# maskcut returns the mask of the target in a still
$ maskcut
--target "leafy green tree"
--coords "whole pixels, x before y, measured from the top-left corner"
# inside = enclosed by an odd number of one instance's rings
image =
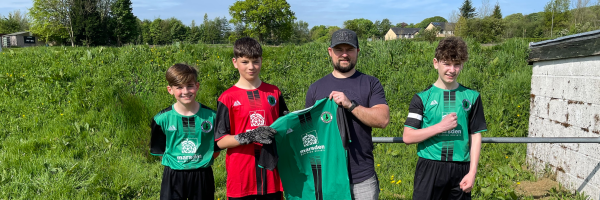
[[[517,13],[506,16],[503,20],[506,25],[505,34],[506,39],[507,38],[518,37],[525,37],[525,15],[524,17],[522,13]]]
[[[293,34],[291,38],[291,42],[298,44],[305,43],[309,41],[310,41],[310,32],[308,28],[309,24],[308,23],[301,20],[294,23],[294,30]]]
[[[332,34],[336,31],[340,29],[340,27],[334,26],[328,26],[321,25],[317,26],[313,26],[310,31],[311,40],[313,41],[324,42],[329,42],[331,39]]]
[[[113,27],[112,32],[113,30],[113,35],[116,39],[117,45],[120,46],[124,43],[127,43],[134,39],[137,34],[138,36],[137,29],[137,22],[135,17],[132,12],[131,0],[118,0],[111,5],[111,14],[114,21]]]
[[[290,5],[284,0],[246,0],[242,1],[236,1],[233,5],[229,7],[229,12],[232,18],[229,22],[236,24],[243,24],[245,27],[245,33],[253,37],[257,37],[262,42],[266,40],[269,42],[284,42],[288,40],[292,34],[293,30],[293,22],[296,18],[294,13],[290,9]]]
[[[188,35],[187,33],[186,41],[190,42],[191,43],[197,43],[201,38],[202,31],[199,26],[196,25],[195,20],[192,20],[192,22],[189,28]]]
[[[409,24],[408,24],[404,22],[400,22],[402,23],[398,23],[394,26],[397,27],[404,28],[408,28]]]
[[[328,28],[324,25],[317,25],[319,26],[314,26],[311,28],[309,33],[312,41],[316,41],[320,38],[327,35],[328,31]]]
[[[424,39],[425,41],[429,41],[431,43],[436,40],[437,34],[440,30],[439,28],[435,27],[434,28],[427,30],[423,28],[421,30],[417,36],[418,37]]]
[[[502,19],[501,9],[500,8],[499,3],[497,3],[494,7],[493,13],[492,16],[493,17],[497,19]]]
[[[21,29],[19,24],[17,20],[14,20],[10,13],[8,18],[6,17],[0,16],[0,33],[10,33],[19,32]]]
[[[158,18],[157,18],[150,24],[149,31],[151,40],[153,45],[161,45],[166,43],[162,33],[162,28],[161,24],[163,24],[162,19]]]
[[[153,44],[153,41],[151,36],[150,27],[152,22],[146,18],[139,23],[140,30],[139,34],[141,35],[141,43],[144,44]]]
[[[462,37],[467,37],[469,32],[469,25],[466,18],[462,16],[461,16],[455,26],[455,35]]]
[[[33,0],[33,6],[28,10],[32,20],[30,31],[40,36],[41,40],[49,42],[49,40],[57,41],[69,38],[72,46],[75,46],[70,11],[72,3],[72,0]]]
[[[569,5],[570,7],[570,0],[552,0],[548,2],[544,8],[544,23],[546,27],[550,34],[548,34],[551,38],[554,34],[554,32],[558,32],[568,27],[569,26],[570,14]]]
[[[427,18],[422,21],[414,26],[416,26],[416,28],[425,28],[432,22],[449,22],[446,19],[440,16],[436,16],[428,18]]]
[[[101,26],[100,14],[97,9],[98,2],[95,0],[74,0],[70,10],[70,14],[72,23],[74,37],[73,38],[75,44],[80,45],[91,46],[99,44],[98,38],[101,38],[98,30],[101,30],[106,27]]]
[[[476,18],[467,20],[468,24],[468,31],[466,35],[469,37],[475,38],[478,42],[483,43],[488,43],[499,42],[503,34],[505,29],[505,25],[503,20],[489,16],[482,19],[480,18]]]
[[[378,33],[377,29],[371,20],[360,18],[358,19],[348,20],[344,22],[344,28],[352,30],[356,32],[358,38],[363,38],[363,39],[377,35]]]
[[[187,28],[181,21],[174,18],[173,19],[169,21],[170,33],[172,41],[169,42],[178,42],[185,41],[187,32]]]
[[[201,41],[205,43],[221,43],[221,42],[226,40],[228,36],[226,36],[229,31],[230,33],[231,29],[231,28],[228,21],[225,17],[221,18],[222,17],[217,17],[212,20],[209,19],[207,14],[205,14],[203,24],[201,25],[202,33]]]
[[[230,43],[232,43],[236,40],[240,38],[248,36],[246,33],[246,27],[241,23],[237,23],[239,24],[234,24],[234,26],[233,30],[229,35],[227,39],[228,39]]]
[[[392,24],[389,19],[386,18],[381,21],[382,22],[376,21],[374,25],[377,30],[377,37],[384,37],[385,35],[393,25]]]
[[[465,0],[461,7],[459,8],[460,14],[461,16],[467,18],[465,19],[469,19],[474,18],[477,14],[475,11],[475,9],[472,4],[470,0]]]
[[[0,14],[0,33],[11,33],[24,31],[29,30],[30,25],[28,19],[26,15],[22,14],[20,10],[16,10],[16,11],[11,12],[7,15],[9,16],[4,17]]]

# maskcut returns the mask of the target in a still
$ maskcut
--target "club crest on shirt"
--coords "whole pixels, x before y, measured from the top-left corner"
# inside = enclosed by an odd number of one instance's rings
[[[321,121],[325,123],[330,123],[332,121],[333,117],[331,113],[326,111],[322,113],[320,117]]]
[[[181,142],[181,152],[185,154],[194,153],[196,152],[197,148],[197,147],[196,143],[194,143],[193,139],[188,138]]]
[[[211,131],[212,131],[213,127],[213,125],[210,121],[206,120],[201,123],[201,129],[203,133],[207,133]]]
[[[272,95],[268,95],[268,99],[267,97],[268,102],[271,106],[275,106],[277,102],[276,98]]]
[[[259,110],[257,111],[250,111],[250,115],[249,113],[250,118],[250,122],[252,127],[263,126],[265,125],[265,111],[263,110]]]
[[[310,146],[313,145],[318,144],[318,139],[316,135],[316,131],[312,131],[308,133],[305,133],[302,138],[303,143],[304,147]]]
[[[463,99],[462,104],[461,104],[463,109],[466,111],[469,111],[470,110],[472,106],[471,102],[467,99]]]

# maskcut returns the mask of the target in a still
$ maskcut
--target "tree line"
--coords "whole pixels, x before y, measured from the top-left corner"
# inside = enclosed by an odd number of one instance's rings
[[[297,19],[286,0],[251,0],[237,1],[229,7],[230,20],[225,17],[209,18],[205,13],[203,21],[197,24],[194,20],[188,26],[175,18],[147,20],[142,20],[133,15],[131,0],[33,0],[34,4],[26,15],[17,10],[5,16],[0,15],[0,33],[10,33],[22,31],[31,31],[43,41],[50,43],[77,46],[84,46],[138,44],[163,45],[178,42],[203,43],[230,43],[239,38],[247,36],[253,37],[266,44],[294,43],[298,44],[314,41],[329,41],[332,33],[341,27],[318,25],[309,29],[309,23]],[[463,37],[471,37],[482,43],[497,42],[507,38],[517,37],[546,39],[600,29],[600,0],[594,3],[589,0],[578,0],[572,4],[571,0],[550,0],[544,7],[544,11],[525,15],[518,13],[503,17],[499,3],[491,5],[488,0],[482,0],[482,6],[476,9],[470,0],[466,0],[446,18],[439,16],[430,17],[416,24],[403,22],[394,24],[388,19],[372,21],[364,18],[346,20],[341,28],[353,29],[360,38],[382,39],[391,27],[410,28],[420,28],[419,37],[430,40],[434,40],[439,29],[423,30],[432,22],[449,22],[456,35]]]

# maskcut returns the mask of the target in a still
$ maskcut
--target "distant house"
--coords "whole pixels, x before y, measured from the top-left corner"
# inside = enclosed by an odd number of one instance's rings
[[[43,45],[44,43],[39,41],[37,37],[35,36],[30,32],[16,32],[18,33],[7,34],[2,36],[2,47],[25,47]]]
[[[385,40],[403,39],[407,39],[414,38],[416,34],[417,35],[420,30],[419,28],[403,28],[393,27],[386,33],[385,38]]]
[[[439,30],[437,37],[443,37],[454,36],[454,33],[455,23],[441,22],[432,22],[424,29],[426,30],[430,30],[434,28],[435,27],[437,27]]]

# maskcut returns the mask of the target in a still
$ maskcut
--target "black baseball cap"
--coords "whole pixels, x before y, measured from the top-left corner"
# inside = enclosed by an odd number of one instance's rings
[[[331,43],[330,47],[333,47],[340,44],[348,44],[356,48],[359,48],[359,45],[357,36],[355,32],[351,30],[347,29],[339,29],[332,34]]]

